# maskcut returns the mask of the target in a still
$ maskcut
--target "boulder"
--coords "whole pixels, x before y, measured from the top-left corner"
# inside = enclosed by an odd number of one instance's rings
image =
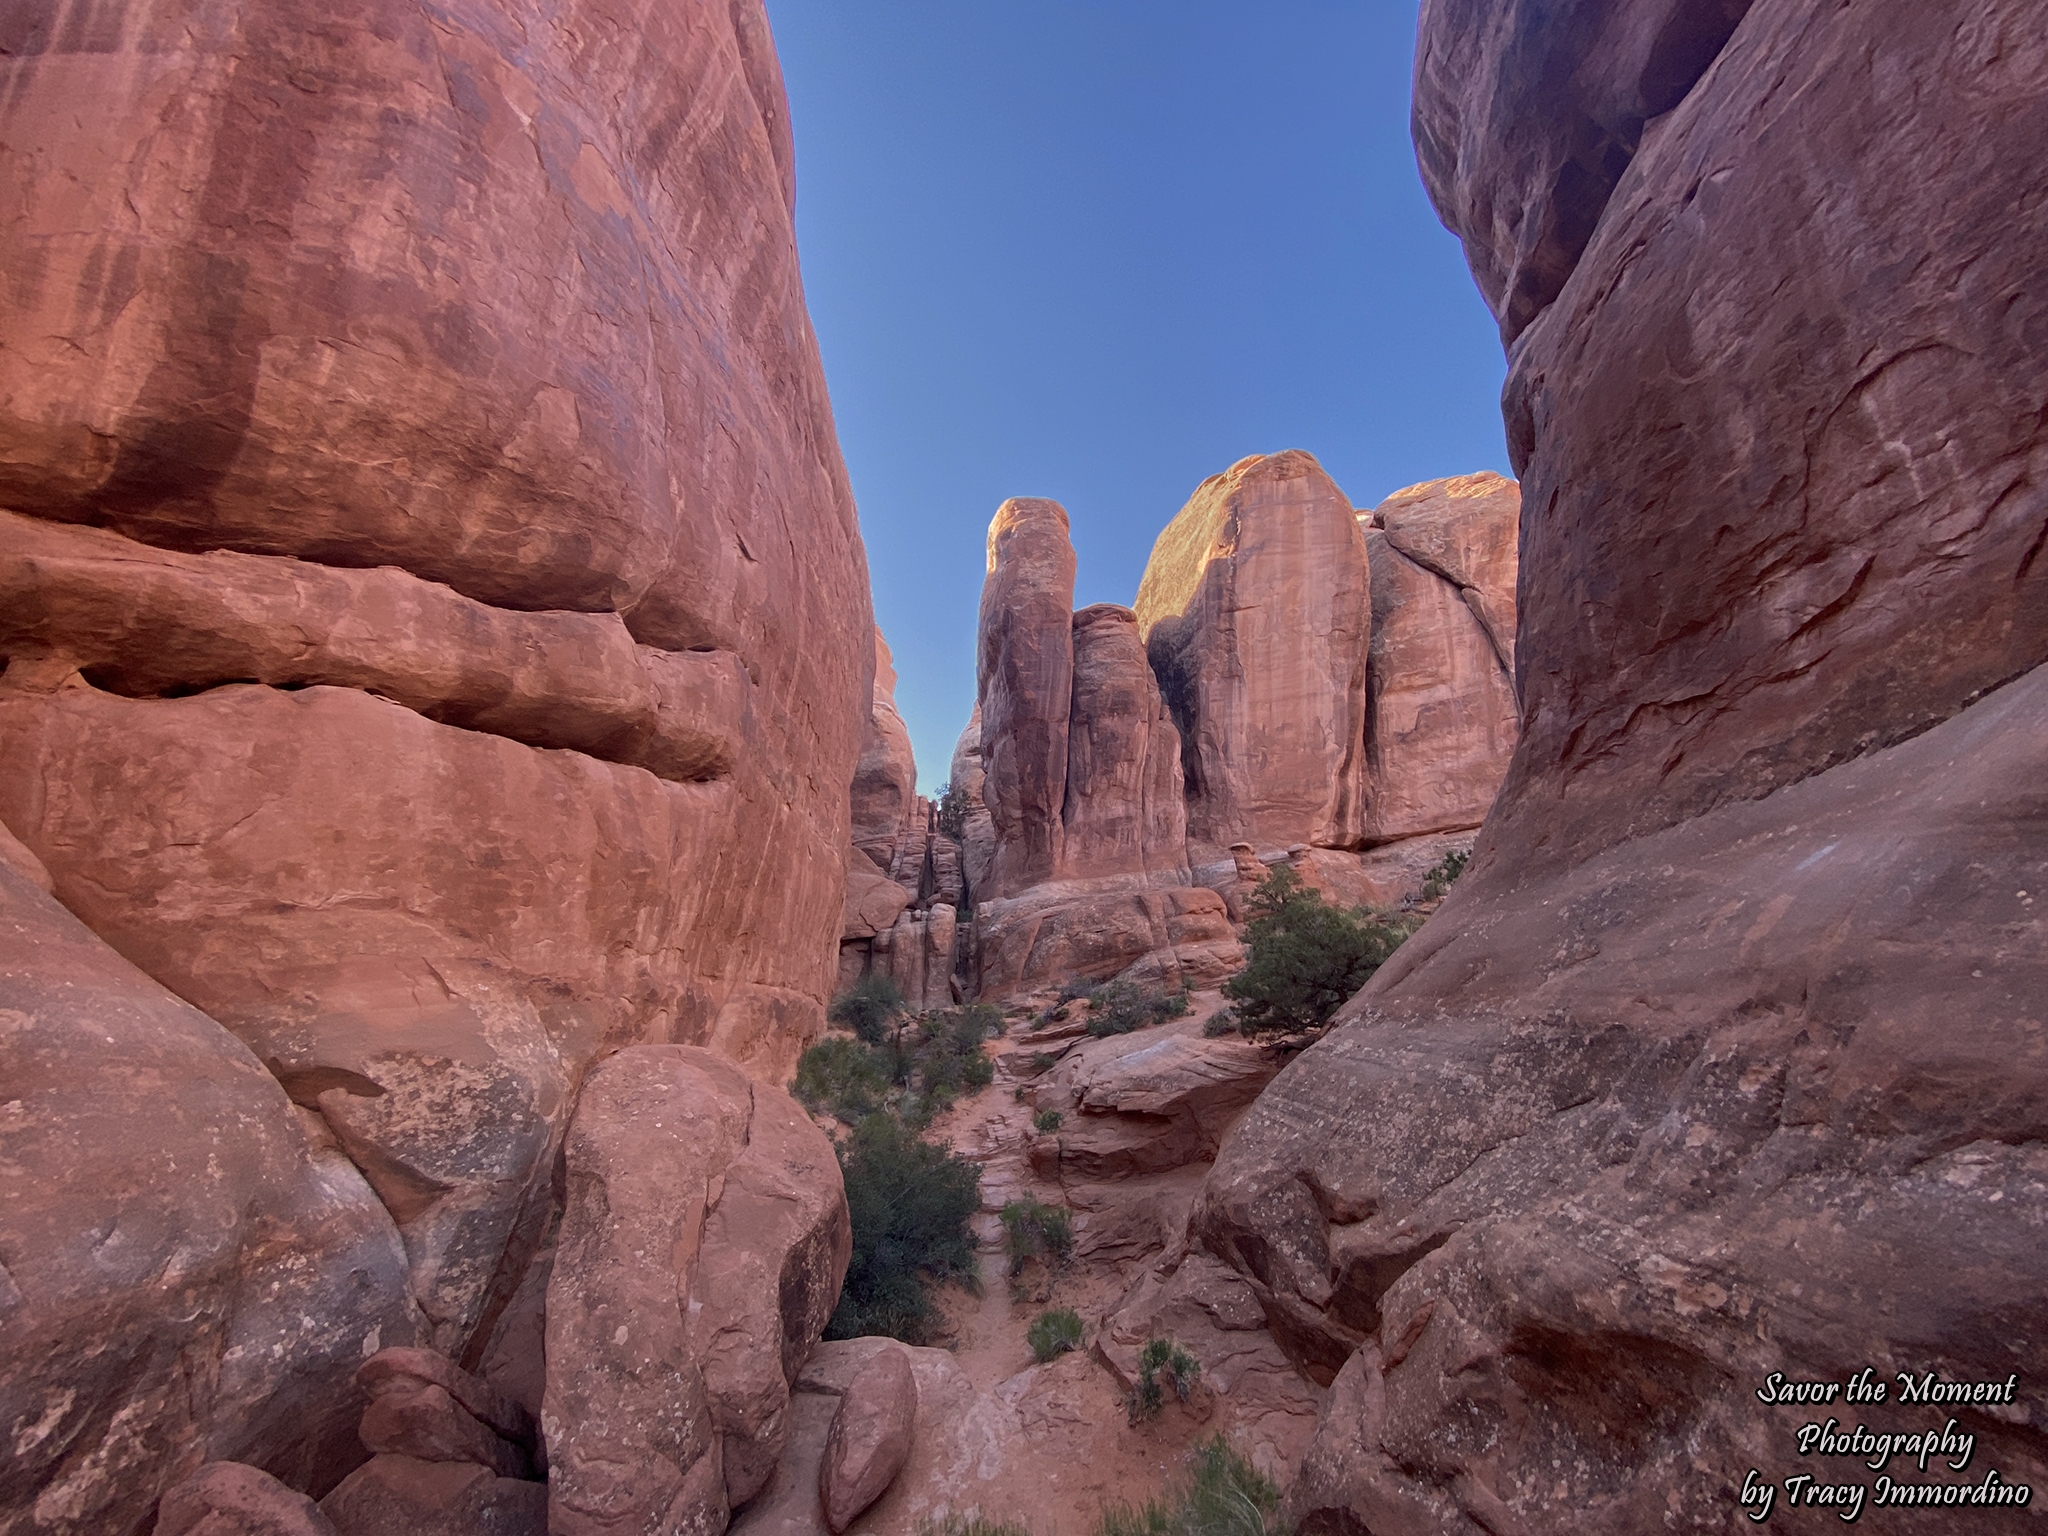
[[[379,1454],[358,1469],[322,1501],[320,1507],[337,1536],[513,1536],[549,1536],[548,1489],[541,1483],[495,1476],[486,1468],[472,1463],[416,1459],[403,1455]]]
[[[1105,981],[1122,975],[1148,987],[1214,987],[1242,966],[1242,948],[1232,928],[1223,896],[1201,886],[1156,884],[1143,875],[1042,883],[1015,897],[990,900],[977,907],[974,919],[978,996],[986,1000],[1075,979]]]
[[[990,878],[978,900],[1011,895],[1059,875],[1062,865],[1068,741],[1074,671],[1072,608],[1075,562],[1065,510],[1052,501],[1026,498],[1004,501],[991,522],[988,537],[988,570],[981,597],[978,639],[978,698],[981,723],[982,798],[991,816],[996,843]]]
[[[913,899],[913,893],[883,874],[868,855],[856,847],[849,850],[845,897],[842,916],[841,943],[869,940],[889,930]]]
[[[878,1352],[849,1382],[832,1419],[819,1472],[819,1492],[830,1531],[841,1533],[885,1492],[909,1457],[918,1400],[916,1382],[908,1358],[901,1350]]]
[[[1197,1020],[1185,1018],[1128,1034],[1081,1042],[1035,1082],[1030,1092],[1036,1110],[1058,1109],[1064,1118],[1056,1134],[1058,1177],[1082,1180],[1115,1179],[1157,1173],[1212,1158],[1230,1129],[1281,1067],[1276,1051],[1233,1036],[1207,1038]]]
[[[606,1058],[585,1082],[566,1144],[566,1205],[548,1293],[546,1395],[542,1419],[549,1459],[549,1530],[555,1534],[637,1528],[721,1530],[728,1512],[765,1485],[787,1437],[790,1383],[832,1311],[850,1254],[849,1222],[830,1143],[784,1094],[756,1085],[706,1050],[642,1045]]]
[[[283,1089],[239,1040],[123,959],[9,863],[0,863],[0,1161],[0,1234],[0,1423],[10,1426],[8,1475],[0,1480],[0,1528],[141,1533],[162,1495],[208,1461],[242,1461],[296,1487],[324,1491],[362,1458],[355,1431],[365,1400],[350,1378],[367,1353],[415,1338],[418,1318],[407,1297],[405,1254],[387,1211],[332,1142],[311,1140]]]
[[[955,1003],[954,982],[958,920],[954,907],[937,903],[924,911],[902,911],[892,928],[877,937],[873,947],[872,971],[894,980],[913,1011],[949,1008]]]
[[[502,1477],[533,1478],[539,1442],[537,1426],[531,1414],[517,1402],[433,1351],[396,1346],[377,1352],[357,1371],[356,1380],[372,1397],[358,1434],[371,1452],[399,1454],[430,1461],[468,1461],[489,1468]]]
[[[164,1495],[157,1512],[155,1536],[337,1536],[333,1525],[314,1502],[256,1468],[229,1461],[214,1461],[201,1466],[194,1474]]]
[[[1480,620],[1456,585],[1400,552],[1389,535],[1374,529],[1365,535],[1371,564],[1370,700],[1365,746],[1370,772],[1370,800],[1365,819],[1365,837],[1374,845],[1479,826],[1494,801],[1515,744],[1517,715],[1512,678]]]
[[[1248,458],[1204,482],[1156,541],[1134,609],[1160,687],[1182,739],[1190,859],[1198,864],[1226,858],[1230,845],[1357,847],[1362,836],[1366,791],[1366,663],[1370,614],[1366,549],[1350,501],[1308,453],[1290,451]]]

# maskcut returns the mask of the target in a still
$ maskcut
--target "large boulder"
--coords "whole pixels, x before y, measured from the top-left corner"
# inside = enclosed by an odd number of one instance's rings
[[[819,1470],[819,1493],[828,1526],[835,1533],[842,1532],[886,1491],[910,1454],[918,1399],[916,1381],[907,1354],[897,1349],[877,1353],[850,1381],[833,1416]]]
[[[787,110],[760,0],[540,8],[522,0],[314,5],[302,0],[145,0],[80,22],[32,6],[11,18],[0,54],[0,266],[14,276],[0,302],[0,811],[68,907],[140,969],[232,1030],[319,1124],[322,1159],[353,1162],[397,1225],[434,1346],[474,1362],[513,1306],[552,1218],[551,1174],[578,1079],[600,1053],[637,1040],[702,1043],[778,1082],[824,1021],[873,653],[864,559],[796,269]],[[359,1400],[324,1387],[299,1419],[251,1389],[261,1465],[295,1432],[316,1448]],[[334,1307],[334,1323],[407,1311],[407,1278],[364,1267],[380,1289]],[[101,1415],[63,1454],[116,1459],[132,1418]],[[215,1317],[229,1304],[202,1286],[189,1310]],[[68,1474],[36,1460],[31,1485]],[[247,1156],[278,1174],[259,1136]]]
[[[416,1337],[400,1240],[384,1207],[331,1141],[312,1136],[282,1088],[239,1040],[124,960],[8,862],[0,866],[0,1253],[0,1423],[9,1427],[8,1474],[0,1480],[0,1528],[130,1534],[147,1529],[159,1495],[211,1460],[245,1462],[298,1488],[324,1491],[363,1457],[355,1430],[366,1400],[351,1378],[366,1354]]]
[[[334,1527],[314,1502],[256,1468],[229,1461],[214,1461],[203,1466],[164,1496],[159,1506],[154,1536],[336,1536]]]
[[[1796,1455],[1812,1405],[1760,1406],[1769,1375],[1840,1384],[1860,1370],[2022,1384],[2013,1405],[1858,1404],[1840,1417],[1879,1433],[1940,1430],[1950,1411],[1976,1442],[1966,1475],[1890,1467],[1894,1482],[2042,1484],[2048,1268],[2033,1236],[2048,1220],[2048,1064],[2040,1045],[2048,956],[2039,910],[2048,845],[2048,333],[2035,275],[2048,217],[2032,169],[2048,149],[2048,49],[2030,6],[1986,0],[1936,11],[1899,0],[1817,11],[1810,5],[1429,0],[1418,62],[1417,139],[1427,176],[1515,343],[1505,407],[1524,494],[1517,647],[1525,732],[1470,869],[1441,910],[1262,1097],[1223,1149],[1195,1217],[1201,1243],[1244,1276],[1289,1354],[1335,1387],[1292,1503],[1309,1530],[1725,1531],[1744,1480],[1822,1470]],[[1976,1528],[1977,1512],[1923,1514],[1930,1531]]]
[[[1366,549],[1351,503],[1311,455],[1292,451],[1248,458],[1205,482],[1157,539],[1134,604],[1138,625],[1182,741],[1190,858],[1196,865],[1227,859],[1229,846],[1244,841],[1262,850],[1300,845],[1356,847],[1362,838],[1366,796],[1367,643],[1371,616]]]
[[[621,1051],[596,1067],[583,1088],[565,1147],[566,1204],[548,1293],[544,1430],[547,1443],[551,1532],[721,1530],[729,1509],[754,1497],[769,1480],[788,1435],[790,1386],[834,1307],[852,1246],[847,1211],[830,1142],[784,1093],[756,1085],[707,1050],[642,1045]]]
[[[474,1463],[418,1459],[400,1454],[378,1454],[353,1473],[321,1501],[320,1508],[338,1536],[487,1536],[549,1536],[547,1488],[538,1482],[501,1477]]]

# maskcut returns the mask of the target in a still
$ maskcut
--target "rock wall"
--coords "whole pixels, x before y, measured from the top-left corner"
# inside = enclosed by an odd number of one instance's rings
[[[1966,1474],[1929,1469],[1929,1483],[2043,1482],[2048,1276],[2041,1249],[2048,1066],[2039,1047],[2048,953],[2037,904],[2048,873],[2048,574],[2048,316],[2034,280],[2047,215],[2033,169],[2048,146],[2048,51],[2030,6],[1981,0],[1936,12],[1899,0],[1821,11],[1789,0],[1538,3],[1430,0],[1423,10],[1415,121],[1423,173],[1513,344],[1505,410],[1524,498],[1516,655],[1525,731],[1470,870],[1434,919],[1266,1092],[1222,1151],[1195,1217],[1201,1241],[1247,1279],[1292,1356],[1335,1384],[1291,1511],[1307,1530],[1725,1531],[1749,1468],[1774,1481],[1803,1470],[1794,1436],[1815,1410],[1759,1406],[1767,1375],[1840,1383],[1862,1368],[2020,1385],[2010,1408],[1859,1406],[1840,1415],[1878,1432],[1939,1429],[1951,1411],[1977,1444]],[[1981,1511],[1918,1511],[1926,1530],[1977,1529]]]
[[[167,1478],[208,1454],[254,1460],[316,1493],[356,1455],[348,1355],[381,1317],[473,1366],[489,1351],[551,1220],[553,1164],[591,1060],[639,1041],[701,1044],[773,1081],[821,1026],[841,925],[851,782],[870,705],[871,627],[863,553],[796,269],[787,109],[758,0],[595,3],[225,0],[68,3],[17,12],[0,55],[0,269],[0,819],[46,869],[57,899],[179,1006],[185,1046],[152,1071],[160,1118],[256,1060],[270,1073],[221,1123],[240,1138],[195,1269],[85,1261],[57,1227],[8,1225],[8,1320],[90,1391],[6,1404],[6,1422],[42,1425],[28,1496],[60,1525],[78,1488],[83,1530],[139,1529]],[[268,1264],[294,1264],[317,1293],[332,1266],[355,1264],[364,1290],[273,1350],[267,1338],[192,1344],[191,1370],[240,1361],[173,1403],[140,1357],[119,1369],[71,1309],[83,1285],[102,1319],[147,1317],[175,1282],[202,1335]],[[99,1159],[51,1160],[44,1200],[210,1201],[193,1128],[166,1127],[162,1145],[110,1135]],[[56,953],[27,961],[25,985],[50,985]]]

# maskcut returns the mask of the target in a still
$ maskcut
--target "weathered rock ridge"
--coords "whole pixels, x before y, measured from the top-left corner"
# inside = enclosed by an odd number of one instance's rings
[[[518,0],[314,7],[297,0],[143,0],[18,10],[0,43],[0,460],[0,811],[8,867],[31,872],[9,969],[13,1166],[37,1170],[7,1210],[0,1418],[17,1440],[0,1526],[119,1533],[146,1528],[158,1495],[208,1460],[245,1462],[319,1498],[362,1457],[355,1366],[381,1346],[418,1341],[531,1397],[547,1375],[588,1363],[539,1355],[559,1163],[586,1073],[622,1047],[692,1045],[776,1082],[822,1025],[843,926],[852,783],[870,713],[871,621],[863,553],[796,268],[787,106],[759,0],[537,8]],[[404,1508],[409,1475],[393,1464],[360,1507]],[[803,1177],[836,1199],[832,1159]]]
[[[1516,662],[1524,732],[1473,863],[1440,912],[1269,1088],[1222,1150],[1195,1216],[1199,1242],[1243,1276],[1293,1357],[1334,1385],[1292,1504],[1305,1532],[1726,1531],[1747,1469],[1783,1478],[1812,1407],[1760,1408],[1765,1376],[1839,1382],[1864,1367],[2021,1384],[2014,1405],[1955,1410],[1978,1447],[1962,1482],[2048,1478],[2048,1265],[2036,1236],[2048,1218],[2043,881],[2048,879],[2048,575],[2048,317],[2033,279],[2047,217],[2033,168],[2048,149],[2048,49],[2029,6],[1982,0],[1936,12],[1898,0],[1820,11],[1788,1],[1547,5],[1511,0],[1428,0],[1417,61],[1416,135],[1426,180],[1513,344],[1504,411],[1523,489]],[[1938,1429],[1948,1412],[1893,1401],[1844,1413],[1878,1431]],[[1919,1509],[1915,1529],[1963,1532],[1998,1515]],[[1837,1511],[1779,1511],[1797,1530],[1837,1525]]]

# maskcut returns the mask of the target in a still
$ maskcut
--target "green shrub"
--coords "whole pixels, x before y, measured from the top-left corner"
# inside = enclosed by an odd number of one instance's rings
[[[1296,1035],[1320,1027],[1368,980],[1413,930],[1408,921],[1385,913],[1331,907],[1289,867],[1277,867],[1248,899],[1250,955],[1246,969],[1223,986],[1224,994],[1235,1001],[1238,1025],[1247,1036],[1266,1034]]]
[[[1218,1038],[1242,1032],[1235,1011],[1230,1009],[1222,1009],[1203,1022],[1202,1033],[1205,1038]]]
[[[800,1058],[790,1092],[809,1108],[831,1115],[851,1126],[882,1108],[891,1085],[886,1054],[846,1037],[828,1037],[806,1050]]]
[[[1187,1014],[1191,1006],[1186,992],[1158,994],[1145,991],[1130,981],[1118,980],[1097,989],[1093,995],[1087,1029],[1089,1035],[1097,1038],[1126,1033]]]
[[[1057,997],[1061,1003],[1092,1000],[1100,988],[1098,983],[1080,978],[1074,978],[1063,984]]]
[[[838,1304],[824,1335],[836,1340],[882,1333],[918,1345],[927,1341],[932,1316],[927,1281],[974,1277],[974,1242],[967,1221],[979,1207],[979,1168],[921,1140],[893,1114],[870,1114],[857,1125],[839,1154],[852,1224],[853,1254]]]
[[[1054,1054],[1046,1052],[1038,1052],[1033,1054],[1028,1063],[1035,1073],[1041,1073],[1049,1069],[1056,1064],[1059,1058]]]
[[[1421,893],[1423,900],[1435,900],[1443,896],[1470,864],[1471,850],[1454,850],[1446,853],[1442,859],[1425,873]]]
[[[1153,1337],[1142,1349],[1139,1360],[1139,1381],[1130,1403],[1130,1416],[1134,1420],[1156,1416],[1163,1404],[1165,1388],[1170,1387],[1179,1401],[1186,1402],[1192,1393],[1200,1374],[1199,1361],[1171,1339]]]
[[[1057,1131],[1063,1122],[1063,1115],[1061,1111],[1048,1108],[1037,1113],[1033,1121],[1034,1129],[1041,1134],[1049,1134]]]
[[[967,792],[948,783],[939,787],[936,793],[938,830],[956,842],[964,841],[967,820],[971,809]]]
[[[1048,1363],[1062,1353],[1078,1349],[1083,1338],[1083,1323],[1078,1314],[1068,1308],[1043,1312],[1029,1327],[1026,1337],[1035,1361],[1040,1364]]]
[[[1170,1490],[1163,1501],[1148,1502],[1144,1507],[1113,1506],[1104,1510],[1097,1536],[1287,1536],[1288,1528],[1279,1515],[1280,1493],[1276,1486],[1218,1436],[1195,1450],[1189,1475]]]
[[[868,973],[834,998],[828,1009],[828,1019],[850,1029],[863,1041],[870,1044],[880,1044],[888,1035],[893,1024],[907,1010],[907,1002],[894,980],[878,973]]]
[[[1073,1242],[1070,1212],[1063,1207],[1042,1204],[1032,1199],[1007,1202],[999,1215],[1005,1229],[1012,1274],[1020,1273],[1030,1259],[1036,1257],[1052,1262],[1062,1262],[1070,1255]]]

